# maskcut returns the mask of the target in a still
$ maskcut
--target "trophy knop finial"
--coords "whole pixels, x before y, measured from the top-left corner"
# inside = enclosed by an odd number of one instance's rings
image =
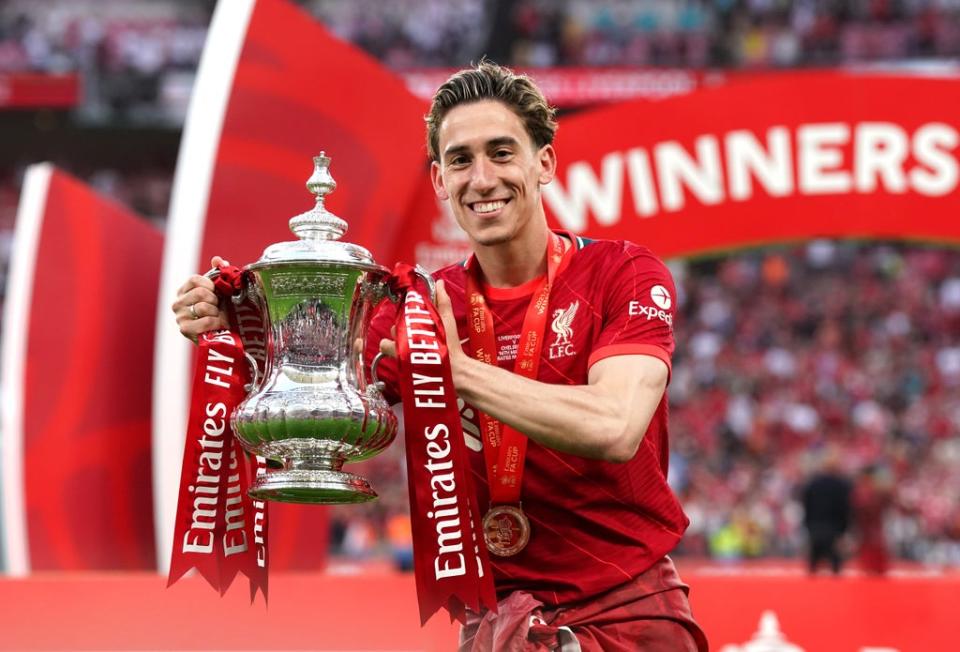
[[[324,205],[324,200],[327,195],[334,191],[337,185],[329,170],[330,158],[322,150],[319,155],[313,158],[314,167],[313,172],[306,183],[306,188],[315,196],[316,202],[314,207],[309,211],[296,216],[290,220],[290,230],[301,239],[326,240],[336,240],[343,236],[347,229],[347,224],[344,220],[329,212]]]
[[[306,186],[309,191],[316,196],[317,200],[321,201],[328,194],[332,193],[336,188],[336,183],[329,171],[330,157],[326,156],[325,152],[323,151],[317,156],[313,157],[314,167],[313,173],[307,181]]]

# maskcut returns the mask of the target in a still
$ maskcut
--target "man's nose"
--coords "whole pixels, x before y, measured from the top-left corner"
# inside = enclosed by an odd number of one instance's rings
[[[483,156],[477,158],[473,167],[471,178],[471,184],[474,190],[483,193],[491,190],[496,186],[497,180],[493,163]]]

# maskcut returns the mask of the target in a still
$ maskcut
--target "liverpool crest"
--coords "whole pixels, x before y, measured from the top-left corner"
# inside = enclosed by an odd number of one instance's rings
[[[567,307],[563,309],[558,309],[554,311],[551,327],[556,336],[555,341],[550,345],[549,352],[549,357],[551,360],[574,355],[575,352],[571,340],[573,333],[572,324],[579,306],[579,301],[574,301]]]

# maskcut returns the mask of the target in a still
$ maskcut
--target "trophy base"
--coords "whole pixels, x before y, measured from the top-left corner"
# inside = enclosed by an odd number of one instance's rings
[[[340,471],[313,469],[282,469],[269,471],[255,480],[248,493],[253,499],[306,504],[345,504],[369,502],[378,498],[368,481],[357,475]]]

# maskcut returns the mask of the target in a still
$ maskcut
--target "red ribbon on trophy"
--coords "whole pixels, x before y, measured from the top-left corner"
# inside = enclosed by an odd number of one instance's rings
[[[466,607],[479,612],[482,605],[495,612],[497,608],[496,595],[480,523],[480,515],[466,451],[441,318],[429,298],[416,289],[416,274],[411,266],[400,263],[394,269],[390,287],[401,303],[395,324],[401,396],[403,404],[411,518],[414,544],[415,576],[422,625],[439,607],[445,607],[454,618],[464,621]]]
[[[233,329],[205,333],[199,337],[189,420],[185,444],[168,587],[194,567],[223,596],[239,572],[245,574],[250,582],[251,603],[260,589],[267,599],[267,515],[265,502],[252,500],[247,494],[251,473],[262,474],[266,469],[266,461],[259,457],[249,460],[237,441],[230,423],[231,414],[245,397],[250,374],[250,365],[238,332],[236,310],[229,312]],[[240,277],[237,268],[224,268],[218,282],[218,292],[230,296],[239,285]]]

